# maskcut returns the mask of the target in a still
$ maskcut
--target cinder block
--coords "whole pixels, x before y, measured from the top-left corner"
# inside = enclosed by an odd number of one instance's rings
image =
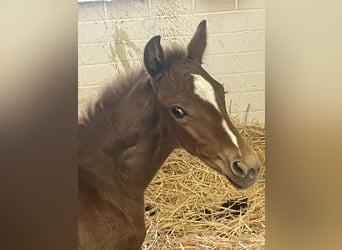
[[[106,84],[112,80],[114,75],[114,70],[112,65],[95,65],[93,66],[80,66],[78,69],[78,84],[81,85],[102,85]]]
[[[238,78],[237,81],[239,85],[240,89],[239,91],[242,92],[262,91],[266,90],[265,89],[265,72],[263,71],[261,72],[251,72],[243,74],[240,74],[236,77]]]
[[[241,112],[245,112],[247,109],[249,104],[249,110],[251,111],[255,111],[264,110],[265,108],[265,94],[264,90],[259,92],[239,93],[235,93],[226,95],[226,101],[227,109],[229,109],[232,113]]]
[[[203,14],[195,15],[194,17],[193,26],[193,30],[195,30],[201,20],[205,19],[207,20],[207,24],[208,34],[217,34],[226,32],[230,32],[243,31],[247,30],[248,24],[248,13],[242,13],[230,12],[232,13],[210,14]]]
[[[195,30],[192,25],[192,17],[190,16],[173,16],[175,17],[158,18],[154,18],[151,20],[149,32],[147,32],[147,34],[149,33],[149,37],[155,36],[156,35],[160,35],[163,37],[185,36],[191,36],[193,35]]]
[[[175,0],[171,2],[172,1],[166,0],[151,0],[151,9],[150,9],[152,17],[157,16],[172,16],[182,14],[191,14],[192,12],[192,0]]]
[[[265,76],[264,72],[252,72],[250,73],[238,74],[222,75],[212,76],[219,82],[224,85],[226,91],[228,92],[227,95],[229,95],[232,93],[240,93],[245,92],[260,91],[265,90]]]
[[[107,14],[109,19],[115,19],[113,20],[122,19],[128,19],[144,17],[148,17],[149,15],[149,11],[148,0],[124,0],[126,1],[118,0],[112,0],[114,1],[107,2],[105,3],[107,8]]]
[[[105,19],[104,3],[102,2],[86,2],[84,3],[78,3],[78,21],[86,21],[97,20],[101,20]]]
[[[107,31],[106,25],[104,22],[100,21],[101,22],[93,21],[95,22],[85,23],[80,22],[78,25],[78,43],[100,42],[103,42],[107,40],[107,35],[106,31]]]
[[[209,56],[204,57],[204,64],[209,73],[213,74],[224,74],[239,73],[243,73],[259,71],[264,71],[265,65],[265,57],[264,52],[252,52],[250,53],[241,53],[235,54],[215,55]]]
[[[143,53],[144,47],[146,43],[145,41],[140,41],[122,40],[118,39],[117,42],[109,44],[109,57],[111,58],[111,62],[119,63],[120,62],[138,61],[142,61],[143,59]]]
[[[250,104],[250,109],[251,111],[264,110],[265,108],[265,92],[263,91],[259,91],[257,92],[249,92],[241,93],[240,98],[240,110],[238,111],[244,111],[245,109],[245,107],[243,106]]]
[[[127,62],[117,63],[112,66],[112,81],[114,85],[115,84],[115,80],[119,77],[123,76],[127,74],[131,74],[141,69],[142,66],[143,68],[142,62],[138,61],[131,61]]]
[[[258,126],[264,127],[265,125],[265,111],[250,111],[248,112],[242,112],[232,113],[230,116],[233,120],[238,122],[242,124]]]
[[[109,63],[111,60],[109,51],[110,52],[108,44],[102,43],[104,44],[89,44],[79,45],[78,48],[78,65],[83,65],[100,64]]]
[[[265,8],[265,0],[238,0],[238,9],[252,9]]]
[[[238,74],[231,74],[229,75],[212,75],[212,77],[223,85],[226,92],[226,95],[233,93],[236,93],[240,91],[238,79]]]
[[[245,52],[256,51],[260,51],[265,49],[265,38],[264,31],[248,31],[250,32],[232,33],[220,34],[212,35],[208,37],[208,44],[206,50],[206,55],[211,55],[223,53]]]
[[[82,44],[83,43],[98,43],[120,41],[124,40],[127,41],[143,39],[147,40],[149,38],[148,33],[150,29],[150,20],[143,20],[145,21],[137,20],[122,20],[120,21],[98,21],[83,23],[79,23],[79,27],[78,32],[79,38],[78,42]]]
[[[120,37],[123,39],[129,40],[148,39],[149,37],[149,35],[148,35],[150,27],[150,20],[146,19],[147,20],[126,20],[120,21],[118,25],[119,29],[120,30],[115,30],[115,33],[113,33],[114,37],[122,36]]]
[[[248,13],[248,29],[250,30],[254,30],[265,29],[265,11],[263,10],[258,10],[256,11],[252,11]]]
[[[235,10],[235,0],[217,0],[213,1],[203,0],[194,0],[194,9],[195,13],[220,11],[224,11]]]

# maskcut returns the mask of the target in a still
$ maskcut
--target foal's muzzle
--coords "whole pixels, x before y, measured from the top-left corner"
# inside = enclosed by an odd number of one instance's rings
[[[230,182],[236,187],[240,189],[245,189],[252,185],[258,180],[260,171],[260,163],[259,159],[255,156],[256,157],[248,157],[250,158],[245,160],[243,159],[237,159],[232,161],[230,167],[230,173],[226,175]]]

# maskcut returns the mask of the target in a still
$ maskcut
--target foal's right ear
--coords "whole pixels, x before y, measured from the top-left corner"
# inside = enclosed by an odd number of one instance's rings
[[[199,24],[193,37],[188,45],[188,58],[192,59],[202,64],[202,59],[204,51],[205,51],[207,40],[206,20],[202,20]]]
[[[144,51],[144,63],[146,68],[148,72],[152,78],[157,79],[161,77],[162,76],[164,60],[164,54],[160,42],[161,37],[158,35],[159,36],[154,36],[146,45]]]

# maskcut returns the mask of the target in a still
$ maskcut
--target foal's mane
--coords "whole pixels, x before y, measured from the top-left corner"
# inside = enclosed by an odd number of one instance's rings
[[[96,101],[89,104],[88,105],[83,115],[79,120],[79,125],[82,125],[82,127],[93,127],[98,121],[102,120],[104,116],[110,114],[114,108],[118,106],[122,100],[131,89],[135,86],[139,84],[144,84],[150,81],[150,77],[147,73],[143,65],[142,65],[137,69],[133,69],[128,73],[120,75],[115,79],[114,79],[100,92]],[[177,44],[173,44],[172,46],[164,50],[164,55],[165,59],[163,69],[165,73],[171,72],[174,65],[184,62],[186,57],[186,53],[184,49]]]

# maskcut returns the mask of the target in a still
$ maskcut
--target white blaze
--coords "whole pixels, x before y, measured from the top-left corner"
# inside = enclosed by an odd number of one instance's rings
[[[214,106],[217,110],[221,113],[216,100],[215,93],[213,86],[200,75],[194,74],[191,75],[194,77],[194,88],[195,94],[199,96],[200,98]],[[231,140],[238,149],[238,145],[237,138],[234,134],[229,128],[227,122],[223,118],[222,125],[223,127],[226,132]]]

